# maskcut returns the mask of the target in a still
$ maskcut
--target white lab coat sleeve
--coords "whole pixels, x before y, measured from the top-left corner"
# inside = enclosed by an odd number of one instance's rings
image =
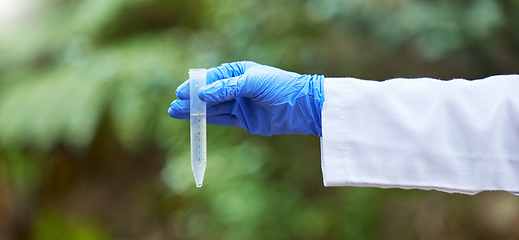
[[[412,79],[393,79],[380,82],[362,80],[351,78],[324,78],[324,101],[322,113],[322,131],[321,146],[323,178],[325,186],[369,186],[373,187],[435,190],[471,194],[487,190],[502,190],[519,194],[519,75],[503,75],[472,81],[457,79],[446,81],[428,78]]]

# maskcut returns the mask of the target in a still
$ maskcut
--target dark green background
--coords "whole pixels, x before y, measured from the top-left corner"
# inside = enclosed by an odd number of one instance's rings
[[[189,122],[169,118],[167,111],[177,86],[186,79],[188,68],[215,66],[227,61],[250,60],[301,73],[380,80],[398,77],[420,77],[477,79],[493,75],[519,72],[519,1],[477,0],[473,1],[295,0],[238,1],[224,0],[75,0],[33,0],[27,15],[0,25],[0,239],[70,240],[110,239],[519,239],[519,198],[504,192],[490,192],[471,196],[430,191],[347,187],[326,189],[322,183],[318,137],[289,135],[268,137],[256,136],[237,128],[208,126],[208,164],[203,188],[195,188],[189,158]]]

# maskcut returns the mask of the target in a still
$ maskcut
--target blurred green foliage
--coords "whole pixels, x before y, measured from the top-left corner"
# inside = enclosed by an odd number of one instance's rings
[[[495,74],[518,73],[519,67],[519,2],[483,0],[469,1],[384,0],[354,1],[328,0],[245,1],[175,0],[40,0],[32,2],[34,6],[27,19],[1,24],[0,39],[0,239],[456,239],[473,239],[518,238],[519,201],[505,193],[479,194],[475,197],[413,190],[388,190],[369,188],[323,188],[320,170],[319,140],[313,136],[254,136],[241,129],[210,126],[208,130],[208,165],[203,189],[195,188],[189,160],[189,122],[170,119],[166,112],[176,87],[187,78],[187,69],[197,67],[209,67],[236,60],[251,60],[297,72],[382,80],[395,77],[480,78]]]

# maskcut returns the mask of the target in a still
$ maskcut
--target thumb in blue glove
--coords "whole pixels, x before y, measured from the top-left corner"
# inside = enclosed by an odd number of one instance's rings
[[[247,130],[254,134],[266,136],[282,134],[313,134],[321,136],[321,111],[324,100],[323,87],[323,76],[317,75],[303,75],[248,61],[228,63],[209,69],[207,73],[207,85],[201,89],[198,97],[207,103],[207,123],[217,125],[236,126]],[[176,94],[179,99],[172,102],[168,112],[171,117],[179,119],[189,119],[189,80],[178,87]]]

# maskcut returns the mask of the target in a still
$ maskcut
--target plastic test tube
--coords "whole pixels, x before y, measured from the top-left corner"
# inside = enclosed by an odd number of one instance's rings
[[[189,69],[190,87],[190,127],[191,149],[191,163],[194,176],[197,187],[201,187],[203,182],[206,166],[207,153],[206,148],[206,103],[202,101],[198,98],[199,88],[206,85],[206,69]]]

